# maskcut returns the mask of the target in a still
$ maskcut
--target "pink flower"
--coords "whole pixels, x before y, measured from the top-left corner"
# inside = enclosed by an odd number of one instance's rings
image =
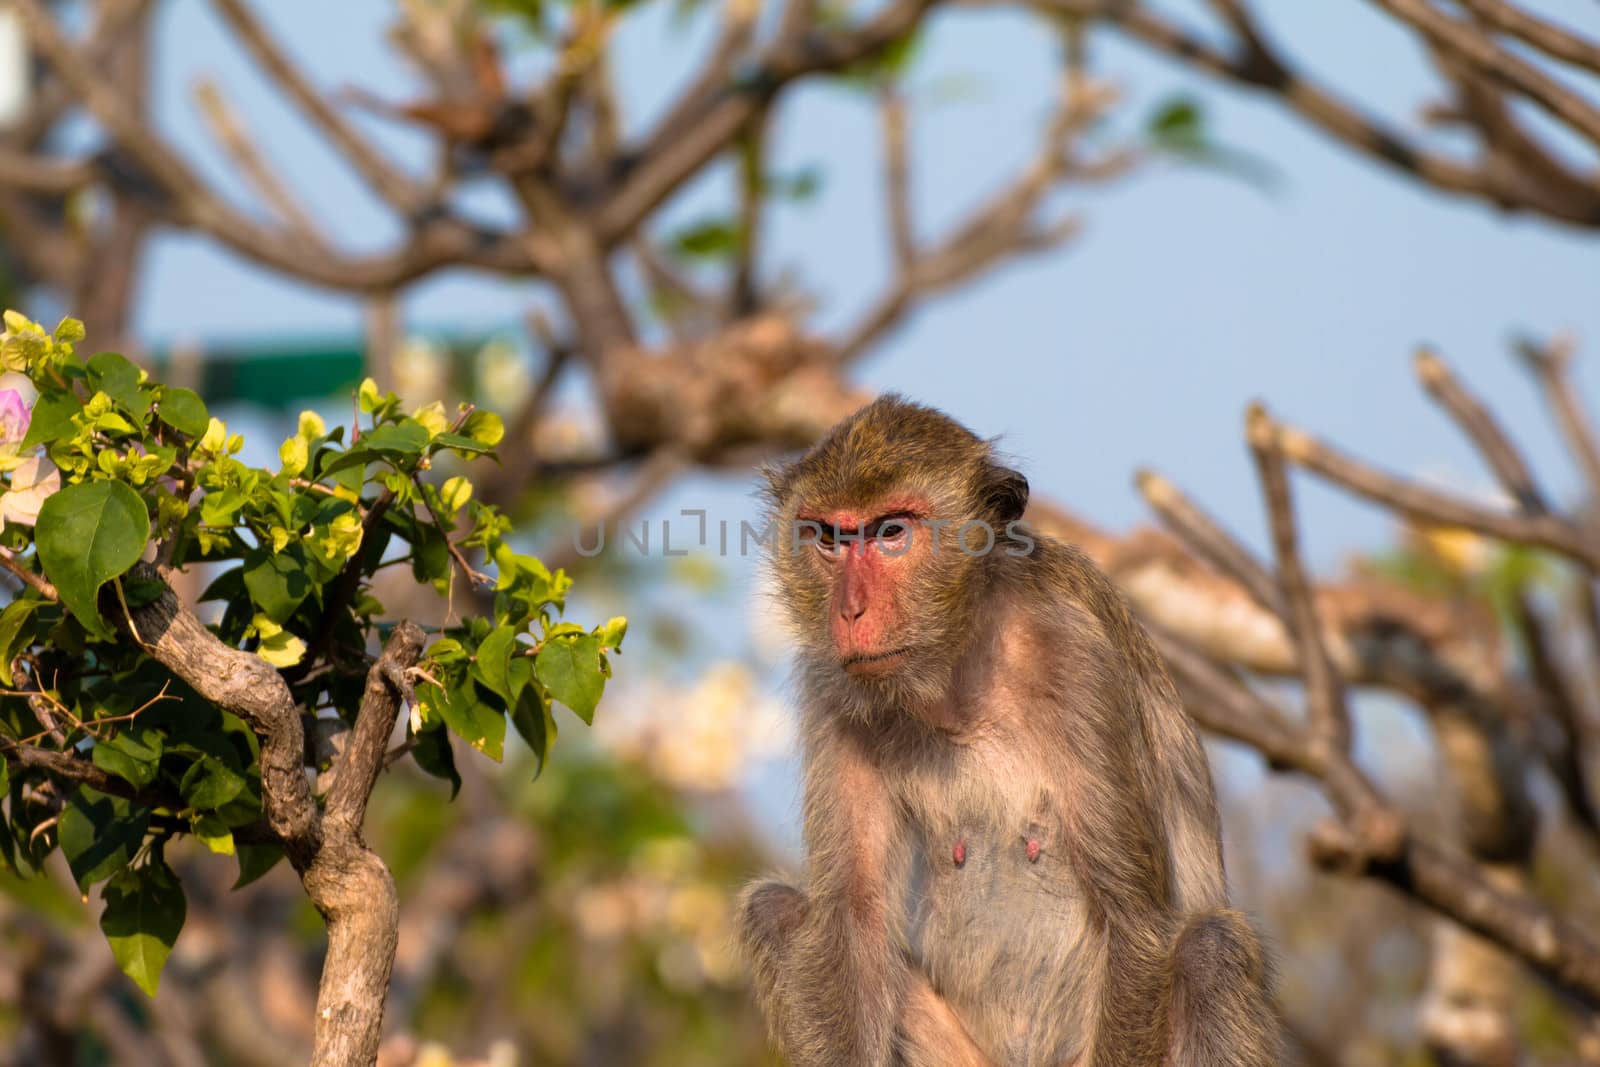
[[[28,430],[31,420],[31,408],[20,393],[14,389],[0,389],[0,443],[15,445],[21,442]]]

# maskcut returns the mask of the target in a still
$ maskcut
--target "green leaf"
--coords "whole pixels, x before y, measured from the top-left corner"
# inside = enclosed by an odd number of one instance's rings
[[[84,323],[79,320],[69,317],[63,317],[59,322],[53,333],[54,338],[58,342],[74,343],[83,340],[86,336],[86,329]]]
[[[1146,124],[1147,133],[1154,147],[1172,154],[1192,165],[1204,166],[1230,175],[1270,192],[1279,182],[1279,172],[1269,160],[1247,151],[1228,147],[1214,141],[1207,129],[1204,110],[1197,101],[1187,95],[1177,95],[1161,103]]]
[[[604,678],[601,672],[599,639],[592,635],[584,634],[547,641],[536,657],[535,674],[554,697],[568,707],[587,723],[592,723],[594,712],[604,688]]]
[[[107,883],[103,895],[105,907],[99,923],[121,968],[147,995],[155,996],[161,971],[183,925],[186,913],[186,899],[177,878],[163,861],[155,860],[140,869],[125,869]]]
[[[323,478],[350,467],[361,466],[379,459],[394,461],[421,456],[433,437],[425,426],[413,419],[408,418],[399,423],[382,425],[364,435],[345,452],[326,462],[321,471]]]
[[[31,631],[25,631],[25,625],[43,602],[36,600],[21,599],[14,601],[0,613],[0,683],[9,689],[15,685],[12,669],[15,658],[29,642]]]
[[[161,736],[153,731],[129,730],[109,740],[96,743],[91,755],[95,765],[124,779],[134,786],[142,788],[154,781],[159,771],[159,763],[162,753]]]
[[[231,888],[238,889],[260,878],[283,858],[283,852],[280,846],[270,844],[258,845],[236,844],[235,852],[239,865],[239,877]]]
[[[191,823],[192,834],[214,853],[233,856],[236,850],[232,832],[226,821],[214,814],[203,814],[194,818]]]
[[[217,759],[210,757],[203,757],[190,766],[180,783],[180,792],[185,802],[195,808],[208,810],[218,808],[234,798],[243,790],[246,784],[244,777]]]
[[[462,780],[456,767],[449,739],[449,731],[439,728],[426,730],[416,735],[412,753],[414,760],[421,769],[430,775],[450,782],[452,787],[451,800],[455,798],[461,786]]]
[[[244,559],[243,580],[252,600],[272,621],[285,624],[313,589],[305,568],[305,557],[297,545],[283,552],[273,553],[259,548]]]
[[[498,762],[503,759],[503,746],[506,727],[506,715],[481,700],[473,683],[469,681],[461,686],[445,691],[442,700],[436,698],[433,703],[450,729],[476,749]]]
[[[493,454],[491,445],[487,445],[473,438],[450,432],[445,432],[435,435],[431,442],[433,450],[448,449],[471,454]]]
[[[1204,143],[1204,122],[1202,109],[1197,101],[1188,96],[1177,96],[1163,102],[1147,121],[1147,130],[1152,139],[1164,147],[1198,148]]]
[[[27,452],[39,445],[74,436],[76,431],[71,419],[82,410],[82,405],[74,394],[67,392],[52,392],[41,395],[32,409],[30,425],[20,445],[20,451]]]
[[[100,481],[71,485],[50,496],[40,509],[36,529],[36,543],[41,564],[60,594],[61,601],[90,633],[106,639],[111,636],[96,607],[99,588],[107,581],[128,571],[141,557],[149,536],[149,518],[143,501],[132,488],[120,482]]]
[[[728,219],[710,219],[697,223],[677,232],[669,238],[671,246],[680,256],[693,259],[706,259],[725,258],[737,252],[743,240],[740,229]]]
[[[476,656],[476,665],[481,679],[488,689],[502,698],[508,708],[516,703],[520,686],[527,683],[526,672],[519,672],[515,679],[511,673],[512,657],[520,648],[516,640],[517,630],[510,626],[501,626],[492,631],[479,645]]]
[[[493,448],[503,440],[505,431],[503,422],[497,413],[487,411],[475,411],[467,420],[462,428],[466,436],[486,448]]]
[[[557,737],[557,726],[551,714],[552,709],[549,701],[538,687],[529,686],[524,689],[511,716],[511,720],[518,733],[532,750],[537,762],[536,777],[543,771],[546,758]]]
[[[90,384],[97,390],[105,393],[115,402],[129,412],[143,416],[148,409],[146,401],[139,389],[140,370],[123,356],[112,352],[101,352],[90,358],[87,365]]]
[[[611,617],[604,625],[595,628],[595,635],[603,648],[619,650],[628,628],[628,620],[622,616]]]
[[[61,850],[81,891],[125,868],[141,844],[149,819],[148,811],[133,812],[128,802],[84,788],[72,794],[62,812],[57,827]]]
[[[157,412],[162,421],[183,433],[196,438],[202,436],[208,428],[210,416],[205,404],[199,395],[192,390],[169,386],[164,388]]]

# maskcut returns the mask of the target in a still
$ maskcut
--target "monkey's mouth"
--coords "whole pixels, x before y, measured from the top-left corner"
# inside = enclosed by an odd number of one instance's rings
[[[913,651],[913,646],[904,646],[876,653],[860,653],[845,657],[841,662],[841,666],[849,673],[877,673]]]

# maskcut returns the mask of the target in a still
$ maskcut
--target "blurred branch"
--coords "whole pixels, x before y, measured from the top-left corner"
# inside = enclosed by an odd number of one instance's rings
[[[213,0],[213,5],[244,47],[278,87],[316,126],[372,187],[403,215],[411,218],[423,205],[423,200],[414,183],[381,155],[341,117],[328,101],[310,83],[255,17],[245,0]]]
[[[218,85],[212,80],[202,80],[195,87],[195,97],[209,128],[235,166],[277,216],[304,239],[317,246],[324,244],[318,227],[266,162],[227,103]]]
[[[1312,743],[1333,752],[1349,755],[1351,730],[1343,683],[1330,661],[1321,637],[1322,629],[1313,605],[1310,583],[1300,557],[1293,506],[1284,459],[1275,426],[1264,408],[1253,404],[1247,416],[1247,440],[1255,460],[1263,497],[1267,504],[1277,565],[1277,579],[1287,611],[1285,620],[1297,644],[1300,667],[1306,690]]]
[[[1195,69],[1276,97],[1283,105],[1343,144],[1440,190],[1485,200],[1507,210],[1528,211],[1579,227],[1600,228],[1600,190],[1579,171],[1545,155],[1543,159],[1510,155],[1496,147],[1505,144],[1494,129],[1479,129],[1483,157],[1475,164],[1463,163],[1408,138],[1375,115],[1358,108],[1297,70],[1261,29],[1244,0],[1212,0],[1236,38],[1220,47],[1148,6],[1116,0],[1026,0],[1033,10],[1101,21],[1141,43]],[[1578,135],[1600,145],[1600,109],[1533,65],[1497,46],[1488,34],[1445,16],[1425,0],[1373,0],[1401,20],[1425,33],[1430,43],[1471,68],[1473,79],[1491,93],[1498,87],[1514,90],[1534,101]],[[1002,0],[968,0],[982,5]]]
[[[1551,117],[1600,148],[1600,110],[1535,65],[1498,46],[1491,37],[1445,15],[1428,0],[1372,0],[1376,4],[1419,31],[1433,44],[1467,63],[1489,81],[1513,90],[1547,112]]]
[[[1122,173],[1134,160],[1128,153],[1115,153],[1092,165],[1073,157],[1073,140],[1102,116],[1114,97],[1109,91],[1086,91],[1066,69],[1061,74],[1057,107],[1049,122],[1040,148],[1031,163],[1008,185],[954,226],[944,239],[932,247],[918,249],[910,208],[906,158],[904,104],[889,93],[881,102],[886,170],[885,194],[891,246],[897,274],[884,293],[844,335],[837,345],[836,363],[843,367],[859,358],[905,318],[918,302],[1015,256],[1053,249],[1075,236],[1080,228],[1076,217],[1041,222],[1036,216],[1045,198],[1061,180],[1075,177],[1101,179]]]
[[[1516,38],[1555,59],[1600,74],[1600,45],[1577,33],[1528,12],[1505,0],[1461,0],[1462,5],[1485,23],[1497,30]]]

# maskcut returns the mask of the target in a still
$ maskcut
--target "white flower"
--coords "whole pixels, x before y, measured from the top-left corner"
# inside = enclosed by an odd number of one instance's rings
[[[0,496],[0,531],[7,522],[35,525],[43,501],[61,488],[60,471],[50,460],[41,456],[33,456],[24,460],[12,472],[10,490]]]

